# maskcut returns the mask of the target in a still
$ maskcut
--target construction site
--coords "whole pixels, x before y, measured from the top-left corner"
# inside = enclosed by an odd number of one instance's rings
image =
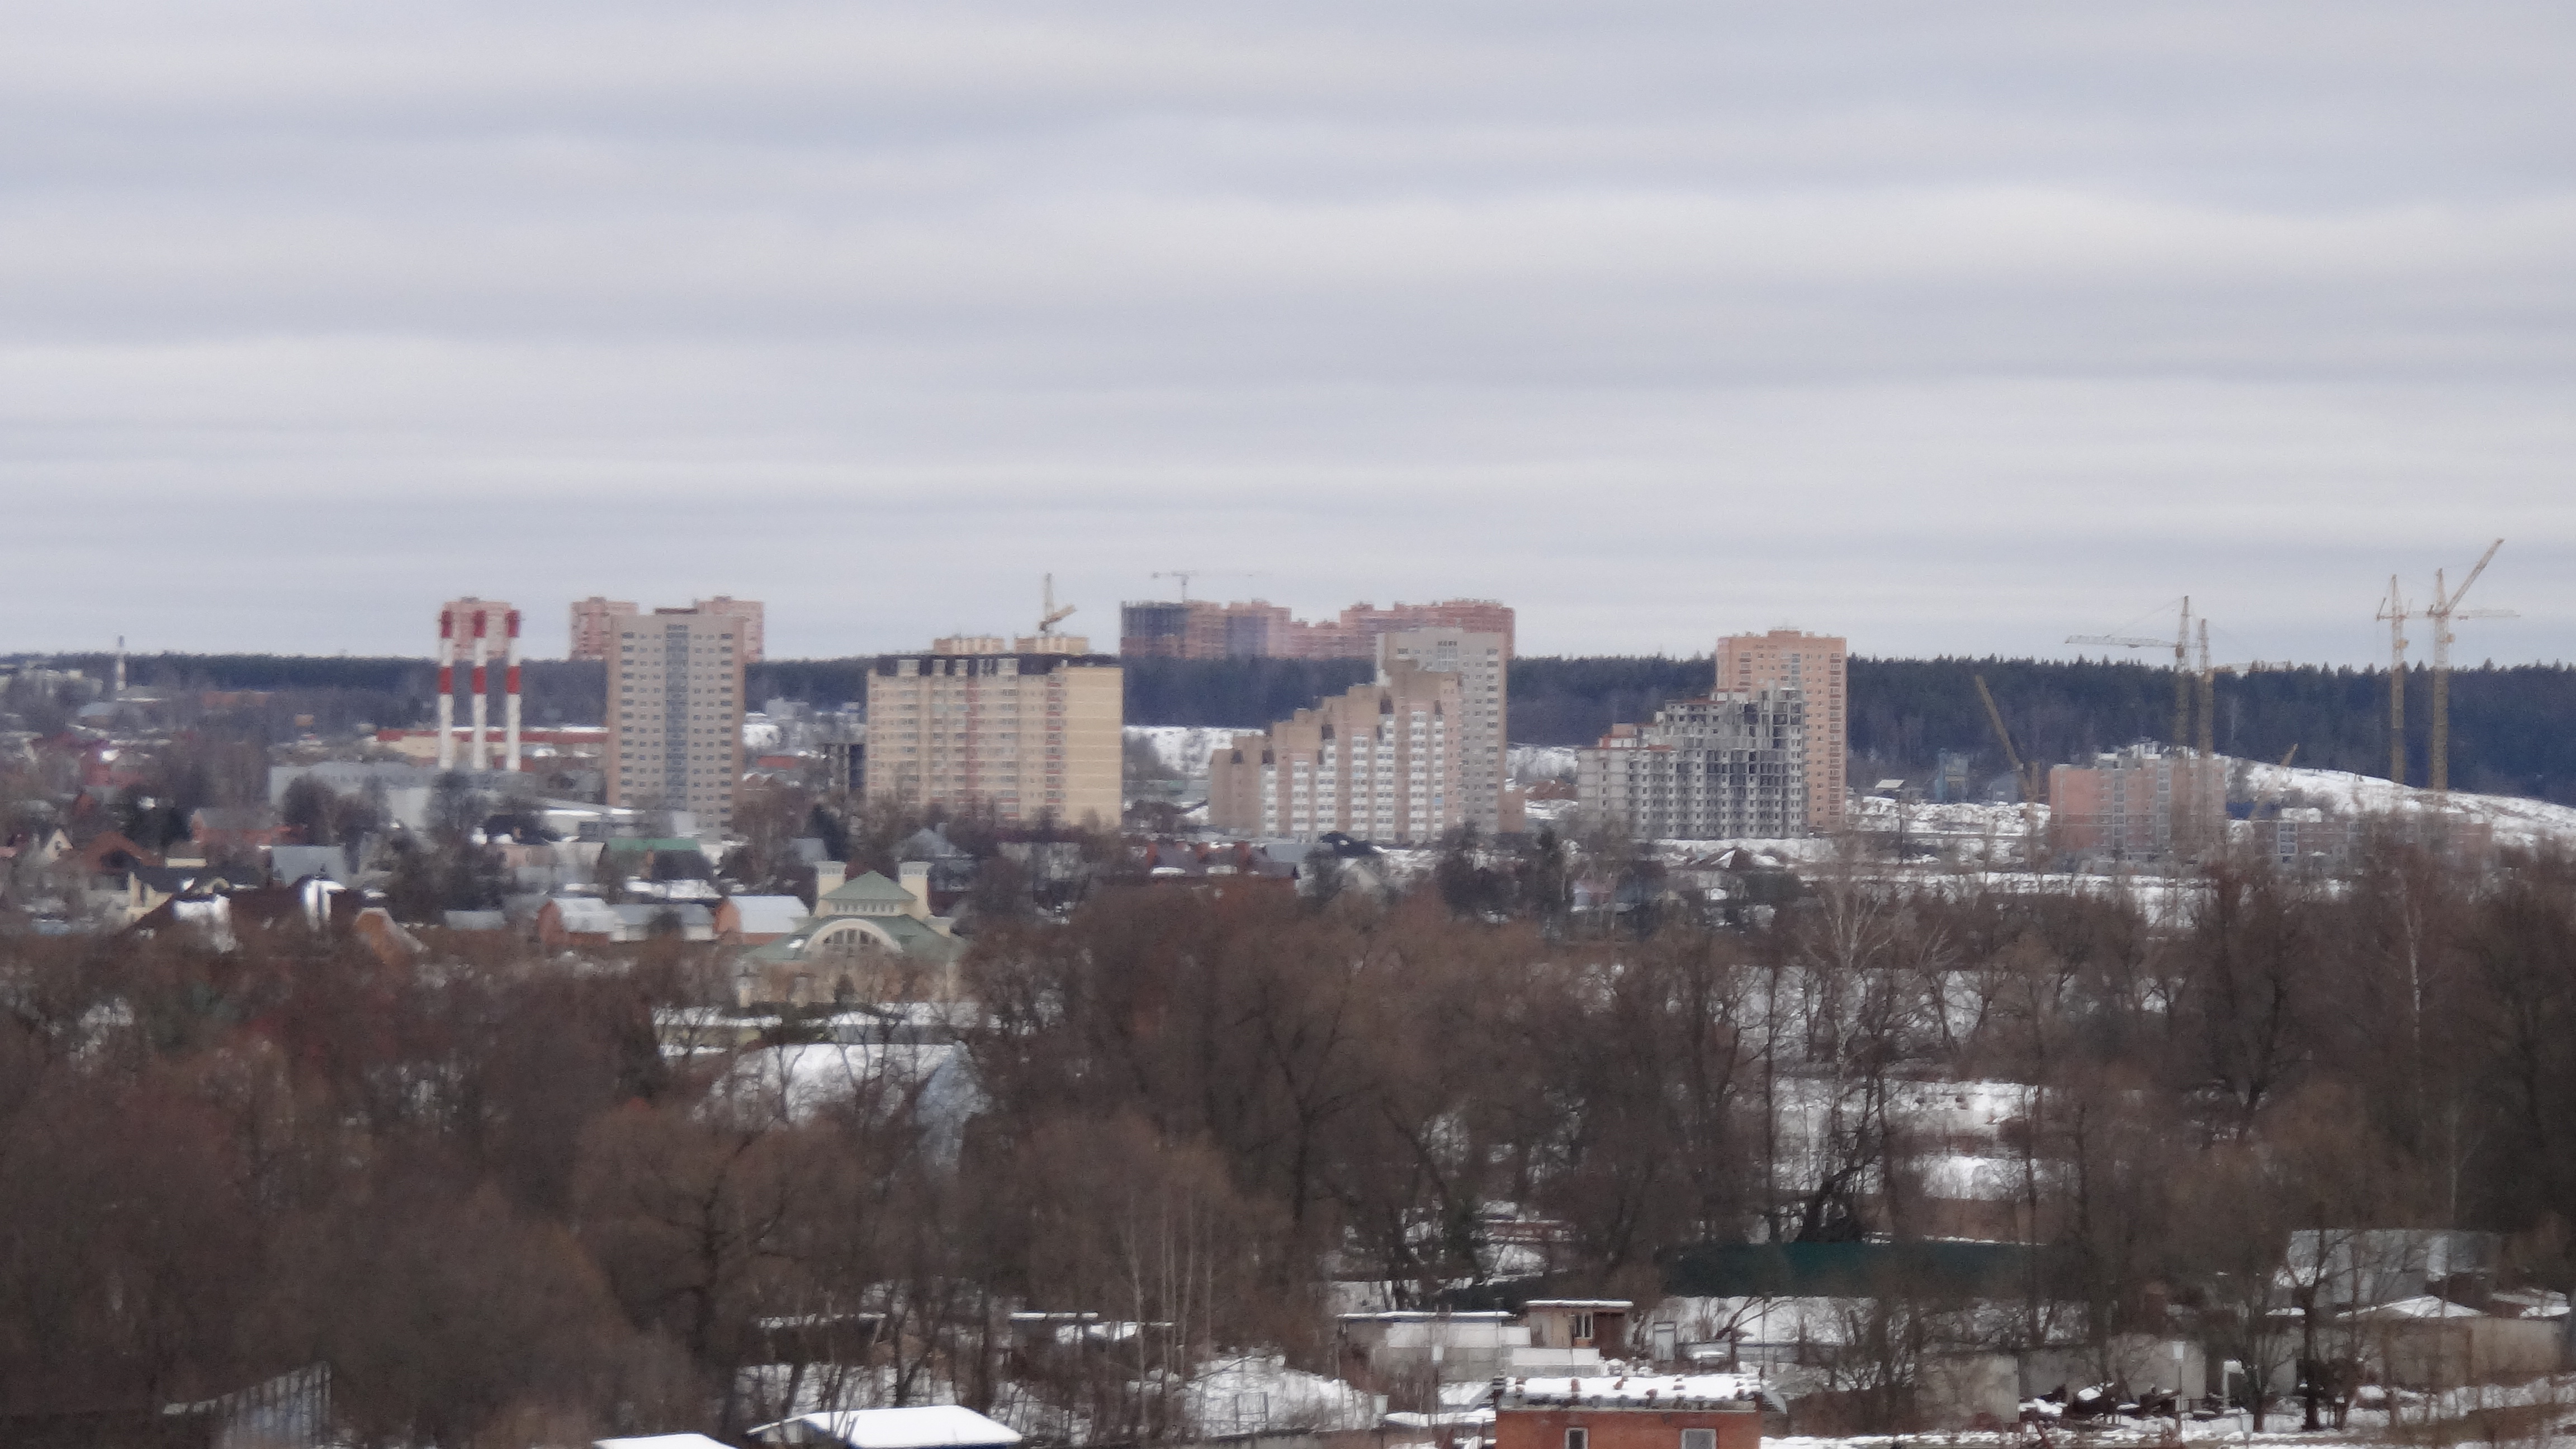
[[[2068,646],[2171,651],[2172,711],[2167,737],[2098,753],[2090,762],[2048,765],[2025,760],[2009,719],[1982,675],[1973,681],[1994,738],[2010,770],[2020,826],[2008,854],[2024,866],[2104,867],[2200,861],[2232,846],[2249,846],[2284,863],[2331,869],[2348,861],[2369,820],[2449,853],[2479,856],[2496,844],[2495,810],[2454,800],[2451,788],[2451,653],[2458,621],[2515,617],[2511,609],[2462,607],[2504,542],[2494,540],[2454,587],[2437,568],[2428,599],[2415,603],[2394,575],[2374,617],[2389,627],[2386,788],[2370,788],[2350,773],[2297,770],[2298,743],[2272,764],[2221,755],[2215,745],[2220,679],[2297,667],[2255,660],[2222,663],[2213,656],[2210,620],[2181,598],[2174,635],[2075,634]],[[1995,822],[1972,811],[1940,810],[1942,790],[1919,791],[1891,779],[1861,805],[1862,828],[1893,829],[1919,849],[1936,837],[1972,833],[1987,840],[1987,858],[1998,857]],[[2408,624],[2419,621],[2428,627],[2430,650],[2423,781],[2410,780]]]

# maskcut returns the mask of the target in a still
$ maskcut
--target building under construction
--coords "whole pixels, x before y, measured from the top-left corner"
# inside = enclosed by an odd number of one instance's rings
[[[1122,606],[1120,653],[1123,657],[1357,659],[1375,659],[1381,634],[1441,628],[1502,635],[1505,658],[1512,657],[1515,611],[1493,600],[1454,599],[1430,604],[1398,604],[1382,609],[1364,602],[1344,609],[1337,619],[1309,621],[1295,619],[1288,608],[1261,600],[1222,603],[1210,600],[1130,602]]]
[[[2225,757],[2143,743],[2100,756],[2091,766],[2057,765],[2048,772],[2048,799],[2053,847],[2061,854],[2099,857],[2117,861],[2188,860],[2221,847],[2226,839],[2228,761]]]

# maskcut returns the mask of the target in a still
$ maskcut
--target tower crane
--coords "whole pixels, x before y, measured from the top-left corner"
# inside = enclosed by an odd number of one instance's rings
[[[2191,688],[2189,651],[2193,619],[2188,595],[2181,599],[2179,627],[2173,640],[2175,699],[2173,723],[2170,736],[2171,743],[2178,749],[2190,743]],[[2067,644],[2136,648],[2163,647],[2166,642],[2162,638],[2118,635],[2074,635],[2067,638]]]
[[[2025,864],[2035,869],[2036,827],[2034,813],[2038,778],[2036,765],[2025,766],[2013,744],[2001,714],[1982,675],[1973,675],[1972,679],[2012,772],[2022,800],[2025,834]]]
[[[2411,613],[2396,575],[2391,575],[2390,591],[2375,617],[2390,624],[2391,648],[2389,723],[2390,763],[2389,777],[2393,784],[2403,785],[2406,773],[2405,754],[2405,654],[2409,643],[2404,626]]]
[[[1182,602],[1188,602],[1190,580],[1195,577],[1258,577],[1256,573],[1240,571],[1224,571],[1200,569],[1177,569],[1155,572],[1150,576],[1155,579],[1173,578],[1179,581]]]
[[[1042,612],[1038,632],[1042,635],[1051,635],[1056,625],[1076,611],[1077,606],[1070,604],[1056,606],[1052,589],[1052,573],[1043,576]]]
[[[2429,750],[2428,785],[2438,794],[2448,794],[2448,724],[2449,647],[2456,639],[2450,628],[2453,619],[2517,617],[2513,610],[2462,610],[2457,606],[2501,547],[2503,539],[2494,540],[2457,589],[2445,591],[2443,571],[2437,570],[2433,601],[2424,608],[2423,615],[2433,626],[2433,684],[2431,738]]]

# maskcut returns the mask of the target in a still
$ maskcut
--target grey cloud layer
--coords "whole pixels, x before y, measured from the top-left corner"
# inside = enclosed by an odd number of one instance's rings
[[[2549,6],[1960,7],[949,5],[926,6],[57,6],[21,12],[0,61],[0,482],[16,505],[0,568],[19,581],[0,647],[83,647],[117,631],[168,648],[413,649],[428,604],[470,590],[537,607],[543,649],[562,598],[595,591],[669,602],[710,590],[767,596],[781,652],[838,654],[1017,622],[1050,567],[1102,633],[1158,567],[1260,570],[1214,586],[1326,609],[1355,597],[1507,596],[1532,650],[1697,649],[1715,629],[1796,619],[1885,652],[2038,650],[2190,590],[2263,657],[2367,658],[2373,589],[2513,536],[2489,586],[2528,614],[2463,646],[2514,658],[2570,654],[2576,199],[2568,150],[2571,19]],[[114,609],[79,585],[107,557],[123,574]]]

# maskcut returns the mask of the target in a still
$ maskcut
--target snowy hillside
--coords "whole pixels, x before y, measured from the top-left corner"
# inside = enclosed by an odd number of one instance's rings
[[[1546,780],[1571,780],[1576,773],[1577,751],[1569,747],[1514,745],[1507,748],[1507,768],[1509,776],[1514,782],[1527,783]]]
[[[1124,734],[1131,739],[1143,739],[1151,746],[1162,763],[1185,779],[1205,776],[1212,750],[1229,743],[1236,733],[1257,732],[1260,727],[1231,728],[1165,726],[1127,726]]]
[[[2342,772],[2248,763],[2244,790],[2260,800],[2278,791],[2280,804],[2321,807],[2332,815],[2384,814],[2417,815],[2439,811],[2441,799],[2429,790],[2400,786],[2384,779]],[[2451,809],[2492,826],[2497,844],[2527,846],[2551,839],[2576,843],[2576,809],[2527,798],[2454,792],[2448,797]]]
[[[2388,814],[2413,815],[2437,812],[2439,798],[2430,791],[2352,773],[2243,762],[2241,782],[2231,787],[2231,800],[2268,801],[2283,808],[2316,807],[2336,817]],[[1853,825],[1862,830],[1894,831],[1901,817],[1905,829],[1930,837],[2018,839],[2026,829],[2020,805],[1984,802],[1899,804],[1885,798],[1863,797],[1853,804]],[[2576,844],[2576,808],[2520,797],[2453,792],[2449,808],[2492,826],[2498,844],[2528,846],[2550,838]],[[2045,805],[2032,807],[2032,824],[2044,831],[2050,813]]]

